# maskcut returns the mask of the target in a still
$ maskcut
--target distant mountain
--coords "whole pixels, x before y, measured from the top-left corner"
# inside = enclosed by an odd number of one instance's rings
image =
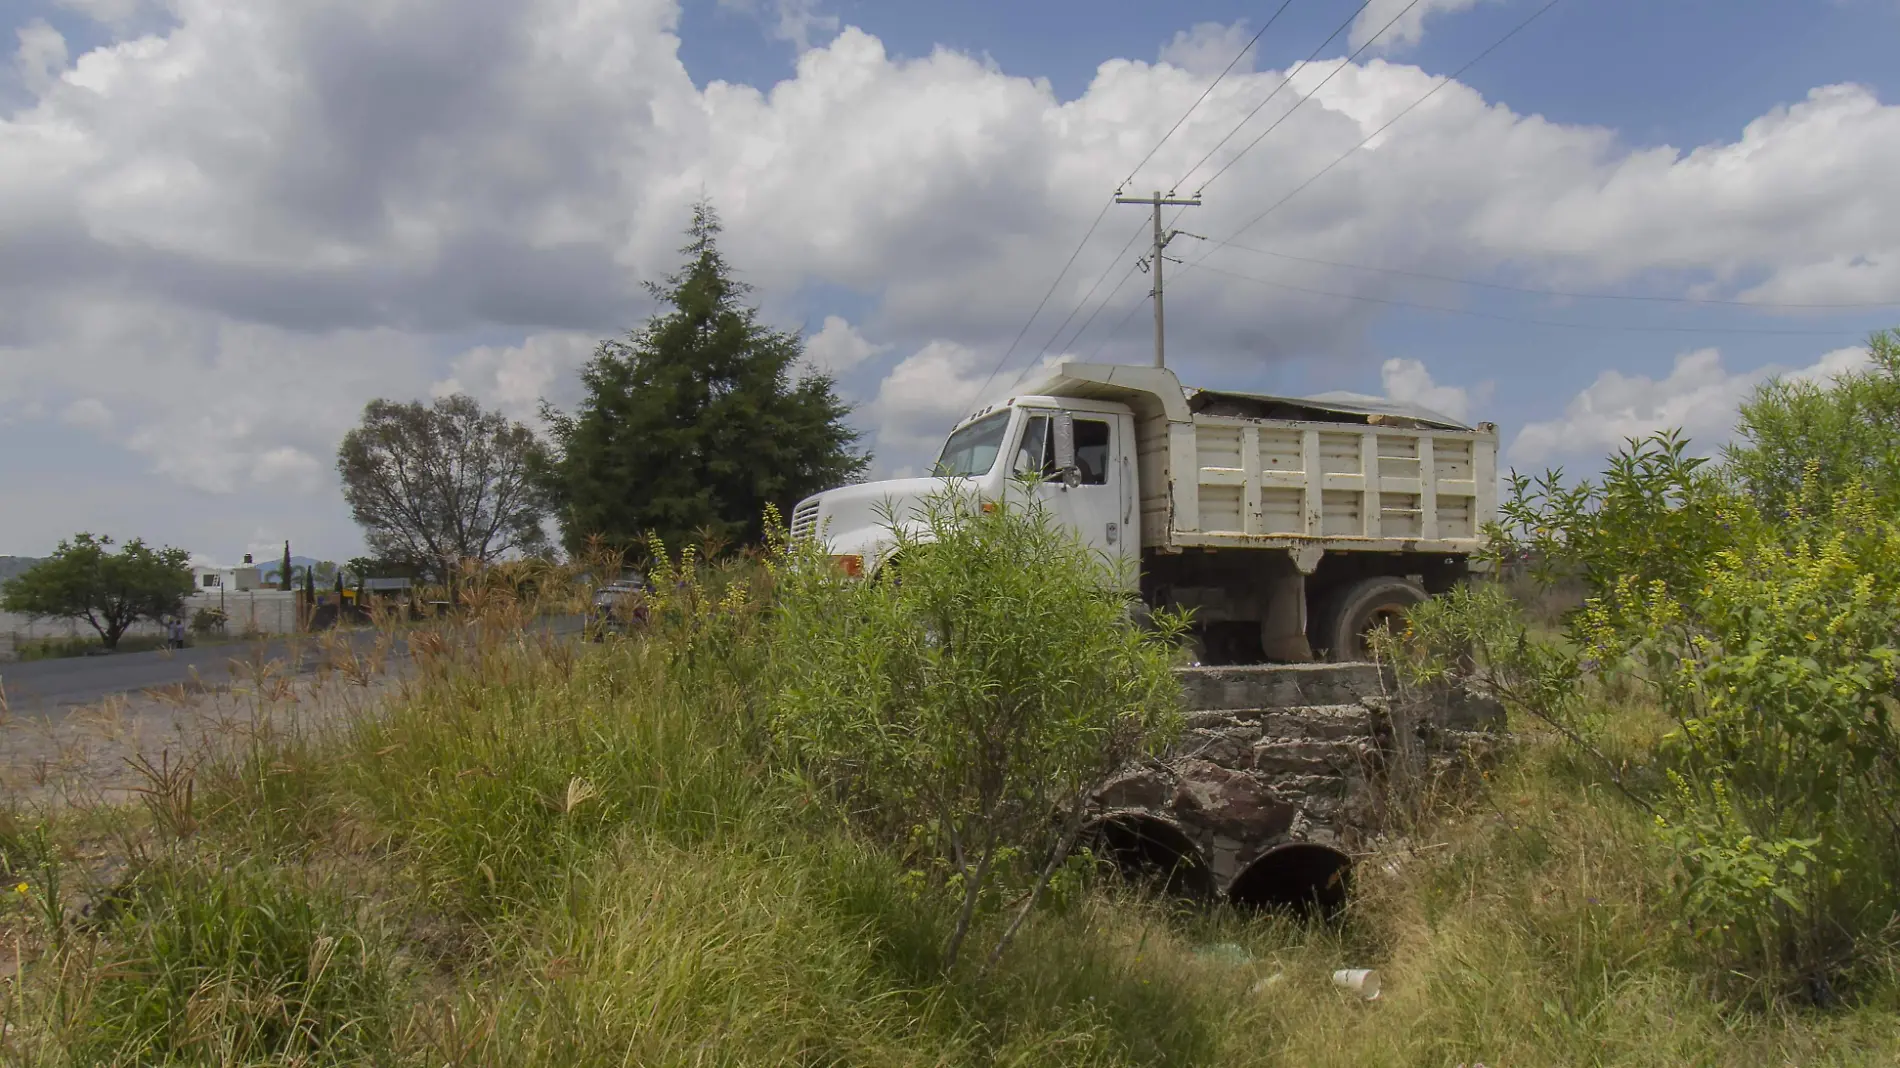
[[[0,556],[0,582],[5,582],[15,577],[41,562],[41,558],[36,558],[20,556]]]
[[[254,557],[254,566],[260,568],[260,578],[268,578],[278,575],[282,566],[282,556],[259,560]],[[293,555],[291,559],[293,573],[299,568],[305,568],[314,566],[323,562],[309,557]]]

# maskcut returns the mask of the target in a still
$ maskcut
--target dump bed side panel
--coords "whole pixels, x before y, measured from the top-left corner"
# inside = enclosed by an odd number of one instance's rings
[[[1139,438],[1142,455],[1144,545],[1177,547],[1320,543],[1330,550],[1411,550],[1468,552],[1476,548],[1481,526],[1496,509],[1496,433],[1195,415],[1191,423],[1144,426]],[[1156,489],[1165,481],[1171,492],[1165,503]]]

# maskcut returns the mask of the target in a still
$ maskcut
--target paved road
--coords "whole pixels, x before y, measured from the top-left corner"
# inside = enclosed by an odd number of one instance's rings
[[[215,686],[232,681],[233,669],[244,663],[278,661],[290,665],[294,659],[291,644],[280,639],[249,643],[225,643],[174,650],[160,650],[0,664],[0,678],[10,710],[16,715],[34,715],[57,721],[74,708],[95,704],[111,695],[167,687],[189,682],[194,672],[205,685]],[[318,652],[316,642],[304,641],[299,670],[314,671]],[[351,633],[347,640],[360,651],[367,652],[374,643],[374,632]]]
[[[303,673],[314,672],[322,654],[320,642],[307,639],[300,642],[302,657],[293,665],[293,645],[283,640],[210,645],[179,650],[162,650],[0,664],[0,683],[11,713],[58,721],[73,709],[94,704],[111,695],[163,688],[190,682],[194,669],[199,680],[212,687],[232,681],[234,667],[245,678],[243,665],[279,661]],[[577,634],[581,628],[580,616],[545,619],[537,625],[556,635]],[[345,637],[359,653],[368,653],[377,638],[375,631],[345,631]],[[406,649],[400,639],[391,645],[391,667],[406,659]]]

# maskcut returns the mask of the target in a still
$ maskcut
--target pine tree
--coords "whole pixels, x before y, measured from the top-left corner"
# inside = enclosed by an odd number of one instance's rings
[[[292,569],[290,545],[286,540],[284,547],[280,573],[280,590],[289,591],[293,589],[292,580]]]
[[[729,543],[758,541],[767,504],[785,510],[805,495],[861,477],[870,457],[854,451],[859,435],[843,422],[851,409],[836,396],[831,376],[799,368],[804,346],[798,334],[768,329],[740,299],[749,288],[736,280],[717,246],[718,219],[711,205],[695,204],[683,270],[647,288],[667,308],[622,341],[604,341],[583,373],[584,399],[574,415],[545,410],[559,452],[545,471],[569,551],[579,551],[594,534],[614,549],[633,550],[652,534],[674,548],[711,538]]]

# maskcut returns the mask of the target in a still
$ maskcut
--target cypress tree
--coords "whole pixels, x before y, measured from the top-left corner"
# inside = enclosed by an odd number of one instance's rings
[[[570,551],[580,552],[594,534],[615,550],[635,550],[652,534],[674,549],[709,537],[725,543],[758,541],[768,503],[784,511],[805,495],[861,477],[871,458],[854,450],[860,435],[844,423],[851,409],[836,396],[832,377],[800,367],[804,344],[798,334],[770,329],[740,299],[750,288],[736,280],[716,244],[721,225],[710,203],[695,204],[682,270],[647,288],[665,307],[622,341],[604,341],[583,373],[584,399],[572,415],[544,408],[558,450],[543,476],[559,508],[563,537]]]

